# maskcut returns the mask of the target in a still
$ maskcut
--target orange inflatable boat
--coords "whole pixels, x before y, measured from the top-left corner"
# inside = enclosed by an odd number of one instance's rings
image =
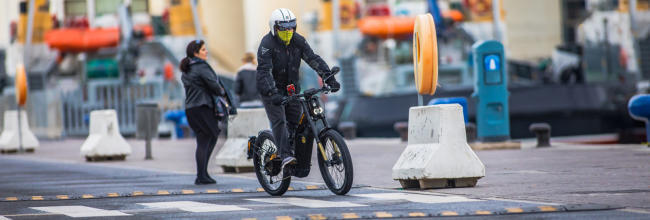
[[[363,34],[368,35],[384,38],[390,36],[412,34],[415,22],[415,17],[408,17],[398,16],[394,17],[384,16],[369,16],[359,20],[357,24],[360,30]]]
[[[63,29],[54,29],[46,33],[45,38],[46,43],[52,48],[56,49],[63,52],[81,52],[94,51],[100,49],[100,48],[113,47],[117,46],[119,41],[120,35],[119,29],[115,27],[115,28],[82,29],[77,28]],[[151,26],[140,26],[133,28],[136,30],[144,31],[145,36],[151,36],[153,32]]]

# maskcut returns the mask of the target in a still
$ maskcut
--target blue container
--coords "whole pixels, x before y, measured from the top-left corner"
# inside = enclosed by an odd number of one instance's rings
[[[436,98],[429,101],[428,105],[447,104],[458,104],[462,106],[463,110],[463,114],[465,123],[469,122],[468,121],[468,120],[467,99],[463,97],[450,97],[446,98]]]
[[[474,91],[471,97],[476,101],[477,111],[477,136],[479,140],[486,141],[502,141],[510,139],[510,130],[509,115],[507,83],[506,59],[503,45],[497,41],[481,41],[474,44],[472,48],[474,69],[475,76]]]
[[[650,95],[646,94],[642,94],[640,95],[636,95],[631,98],[628,103],[628,110],[631,117],[637,120],[640,120],[646,122],[646,142],[650,142],[650,126],[648,126],[648,122],[650,118]]]

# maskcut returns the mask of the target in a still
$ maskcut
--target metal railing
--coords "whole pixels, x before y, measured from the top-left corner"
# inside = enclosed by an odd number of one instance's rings
[[[125,84],[119,80],[98,80],[87,83],[87,90],[81,89],[61,95],[64,136],[83,136],[88,135],[88,131],[90,112],[94,110],[105,109],[116,109],[120,131],[124,135],[134,135],[136,130],[135,107],[138,102],[145,101],[158,101],[162,94],[162,82],[153,82]]]

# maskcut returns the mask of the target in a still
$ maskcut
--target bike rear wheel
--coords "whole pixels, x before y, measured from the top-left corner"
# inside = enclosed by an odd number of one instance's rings
[[[291,181],[291,177],[284,177],[283,173],[280,169],[280,164],[273,160],[278,155],[279,151],[273,140],[273,137],[270,131],[262,131],[257,139],[257,148],[253,158],[254,168],[258,181],[267,193],[273,196],[281,196],[287,191]]]
[[[353,180],[353,167],[350,153],[344,140],[340,134],[333,130],[328,130],[321,136],[321,142],[323,145],[323,149],[327,157],[327,161],[323,157],[322,152],[318,149],[318,161],[321,174],[328,188],[334,193],[338,195],[345,195],[351,188]]]

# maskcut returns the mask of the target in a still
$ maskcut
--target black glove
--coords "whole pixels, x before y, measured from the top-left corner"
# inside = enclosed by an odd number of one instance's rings
[[[331,88],[331,92],[336,92],[340,89],[340,85],[333,76],[329,78],[326,83]]]
[[[287,98],[287,97],[282,95],[278,93],[276,93],[271,96],[271,100],[274,105],[281,105]]]

